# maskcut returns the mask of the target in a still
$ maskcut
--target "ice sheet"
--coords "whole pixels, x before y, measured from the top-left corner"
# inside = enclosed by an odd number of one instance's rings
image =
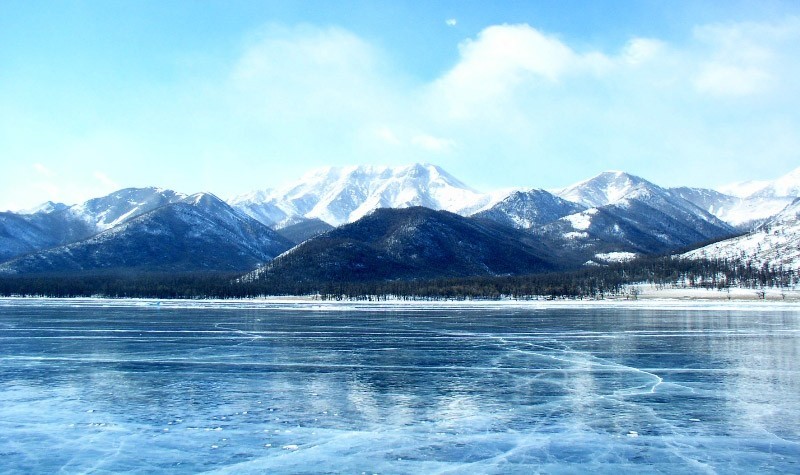
[[[709,308],[549,307],[401,307],[375,312],[358,305],[302,311],[301,303],[216,308],[205,301],[189,308],[146,302],[17,302],[0,304],[0,462],[3,472],[75,473],[97,471],[261,473],[268,472],[420,473],[645,472],[694,473],[797,472],[800,465],[800,331],[798,312],[763,306],[759,312]]]

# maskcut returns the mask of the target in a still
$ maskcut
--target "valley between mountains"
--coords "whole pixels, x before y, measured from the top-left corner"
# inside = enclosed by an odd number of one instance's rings
[[[800,168],[769,182],[748,183],[722,190],[691,188],[664,188],[645,179],[622,172],[606,172],[561,190],[521,189],[480,193],[434,164],[416,164],[400,167],[359,166],[317,169],[282,187],[244,194],[225,201],[209,192],[187,195],[159,188],[129,188],[76,205],[48,202],[32,210],[0,213],[0,277],[180,273],[221,273],[244,281],[341,282],[403,281],[449,278],[512,276],[592,269],[639,257],[677,255],[689,260],[724,260],[755,268],[800,270]]]

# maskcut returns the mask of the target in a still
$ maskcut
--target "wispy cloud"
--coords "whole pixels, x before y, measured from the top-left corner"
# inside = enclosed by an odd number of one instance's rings
[[[761,156],[781,171],[796,161],[798,141],[800,118],[792,109],[800,105],[800,94],[790,81],[799,72],[800,60],[793,51],[800,38],[800,22],[790,18],[777,25],[739,24],[698,28],[686,44],[673,44],[654,38],[633,38],[617,52],[573,47],[559,38],[526,25],[497,25],[462,43],[459,62],[429,86],[428,111],[448,126],[442,131],[463,145],[459,150],[473,150],[508,157],[507,162],[519,175],[531,167],[531,161],[518,162],[520,156],[534,160],[537,176],[548,175],[552,182],[560,174],[592,173],[611,167],[652,174],[669,184],[687,180],[687,175],[710,186],[709,176],[740,175],[752,166],[752,157]],[[772,124],[763,123],[764,115],[783,118]],[[690,173],[676,173],[675,163],[679,163]],[[759,101],[746,100],[756,94]]]
[[[790,17],[770,22],[699,25],[681,40],[635,36],[615,49],[601,48],[525,24],[492,25],[461,41],[451,65],[433,77],[414,77],[380,44],[340,27],[266,26],[250,37],[211,74],[174,84],[161,93],[142,98],[142,110],[119,110],[117,124],[103,124],[83,134],[70,133],[40,144],[34,132],[19,153],[26,154],[14,181],[48,184],[47,199],[71,202],[108,191],[112,185],[137,186],[153,184],[176,187],[179,182],[190,192],[206,188],[223,194],[279,184],[275,180],[294,178],[310,166],[360,163],[403,163],[416,160],[433,160],[476,186],[562,186],[607,168],[623,169],[664,183],[712,184],[740,180],[751,173],[755,156],[761,168],[775,168],[775,176],[796,166],[800,145],[800,94],[795,81],[800,75],[800,19]],[[31,195],[33,187],[3,183],[8,195]],[[78,183],[74,190],[50,185],[65,181]],[[94,176],[86,170],[102,170],[104,174]],[[454,17],[446,25],[458,25]]]
[[[33,163],[33,168],[41,175],[48,177],[54,176],[54,172],[50,169],[44,165],[40,163]]]
[[[455,141],[445,138],[437,137],[426,134],[420,134],[414,136],[411,141],[412,144],[431,152],[448,152],[454,149],[455,145]]]
[[[490,155],[494,166],[506,167],[510,176],[525,177],[534,168],[538,179],[557,184],[560,176],[581,177],[609,167],[659,175],[667,184],[685,179],[680,167],[705,180],[711,174],[738,176],[756,155],[778,167],[795,159],[790,150],[800,139],[774,138],[792,129],[800,137],[799,94],[790,79],[800,68],[793,46],[800,38],[800,21],[791,18],[775,24],[739,24],[700,26],[680,45],[656,38],[633,37],[616,52],[571,45],[560,37],[524,24],[491,26],[459,44],[459,58],[451,68],[429,82],[407,80],[392,67],[388,53],[348,31],[335,28],[300,27],[292,29],[268,28],[242,53],[231,76],[241,104],[268,130],[281,132],[304,145],[294,150],[305,156],[319,156],[328,161],[410,160],[405,146],[440,156],[446,167],[451,159],[480,176]],[[781,124],[768,125],[760,118],[766,106],[770,115],[785,117]],[[768,100],[760,102],[729,102],[755,94]]]
[[[101,171],[95,171],[92,175],[99,183],[113,191],[121,187],[119,184],[108,176],[108,175]]]

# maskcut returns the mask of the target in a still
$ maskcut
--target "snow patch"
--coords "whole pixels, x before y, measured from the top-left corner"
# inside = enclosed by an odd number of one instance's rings
[[[639,256],[638,254],[631,252],[616,251],[618,252],[613,252],[601,253],[595,254],[595,258],[607,262],[623,262],[632,260]]]
[[[591,225],[591,219],[594,214],[596,214],[597,210],[598,209],[594,208],[583,212],[570,215],[563,218],[565,220],[569,222],[573,229],[584,231],[588,229]]]

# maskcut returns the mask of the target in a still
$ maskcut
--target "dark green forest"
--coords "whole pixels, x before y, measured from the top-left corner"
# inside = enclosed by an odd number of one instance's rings
[[[777,266],[753,266],[750,262],[722,260],[689,260],[667,257],[651,257],[603,266],[591,267],[565,272],[542,273],[529,275],[455,278],[424,280],[386,280],[373,282],[309,281],[297,282],[275,277],[252,281],[227,273],[94,273],[47,275],[5,276],[0,278],[0,296],[143,298],[175,299],[232,298],[246,298],[266,296],[315,295],[322,299],[376,299],[399,298],[422,299],[577,298],[604,298],[623,295],[626,284],[645,283],[660,286],[678,286],[712,288],[722,291],[729,287],[762,288],[787,288],[798,283],[797,272]]]

